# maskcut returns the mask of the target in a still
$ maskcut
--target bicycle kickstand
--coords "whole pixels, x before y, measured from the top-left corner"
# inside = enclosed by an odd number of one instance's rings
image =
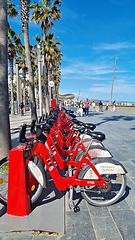
[[[69,193],[69,208],[73,210],[75,209],[75,205],[73,199],[73,186],[70,186]],[[68,170],[69,174],[69,177],[72,177],[72,168],[69,164]]]

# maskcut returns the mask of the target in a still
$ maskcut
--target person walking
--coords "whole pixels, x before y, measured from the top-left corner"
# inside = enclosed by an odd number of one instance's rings
[[[106,105],[106,109],[104,110],[108,110],[109,102],[107,100]]]
[[[101,101],[99,103],[99,111],[103,111],[103,105]]]
[[[85,114],[87,116],[88,116],[89,108],[89,104],[90,104],[88,100],[88,99],[87,97],[85,103],[84,101]]]
[[[95,112],[95,102],[93,100],[92,104],[93,112]]]
[[[81,100],[79,104],[79,108],[78,112],[81,117],[82,117],[83,113],[83,102]]]
[[[112,104],[112,111],[115,111],[116,109],[116,102],[115,100]]]
[[[21,112],[22,117],[23,115],[24,106],[23,102],[21,102],[20,106]]]

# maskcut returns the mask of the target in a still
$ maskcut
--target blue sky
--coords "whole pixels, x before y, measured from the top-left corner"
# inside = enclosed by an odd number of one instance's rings
[[[59,41],[63,43],[61,47],[63,56],[61,66],[61,80],[59,92],[60,94],[73,93],[78,97],[80,87],[80,99],[84,100],[87,96],[89,99],[110,100],[112,82],[115,62],[116,55],[118,56],[118,60],[117,64],[112,97],[112,100],[121,101],[126,101],[135,102],[135,0],[63,0],[60,8],[62,15],[61,20],[54,23],[54,27],[52,31],[54,32],[56,37],[59,37]],[[35,43],[33,38],[37,34],[42,35],[40,25],[36,26],[34,22],[31,22],[29,26],[30,34],[30,41],[33,45]],[[10,23],[11,25],[17,33],[21,32],[21,27],[20,18],[16,19],[18,20],[10,19]],[[19,5],[19,0],[14,0],[15,4]],[[20,11],[18,6],[18,11]]]

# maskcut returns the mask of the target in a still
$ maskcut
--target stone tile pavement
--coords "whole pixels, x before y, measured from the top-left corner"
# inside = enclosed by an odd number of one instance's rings
[[[31,231],[12,233],[0,233],[0,240],[22,239],[35,240],[60,240],[65,240],[69,239],[74,240],[80,240],[84,239],[95,240],[115,240],[113,239],[122,240],[135,240],[135,156],[134,152],[135,146],[135,115],[131,114],[107,111],[102,112],[90,112],[88,117],[76,117],[82,121],[96,124],[96,130],[105,133],[106,137],[104,141],[105,148],[108,148],[114,157],[114,159],[118,160],[124,165],[128,172],[127,175],[127,185],[126,190],[124,195],[118,202],[111,206],[107,207],[94,207],[90,205],[83,199],[79,193],[74,194],[75,203],[79,206],[80,209],[81,210],[75,213],[68,208],[67,193],[65,199],[65,234],[62,235],[50,232],[37,232]],[[20,122],[21,125],[21,119]]]

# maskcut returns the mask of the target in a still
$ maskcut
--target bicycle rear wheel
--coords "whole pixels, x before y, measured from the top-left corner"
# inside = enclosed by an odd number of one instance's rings
[[[103,206],[107,206],[111,205],[119,200],[122,196],[125,190],[126,186],[126,175],[124,174],[105,174],[101,176],[104,177],[107,184],[108,184],[108,187],[109,188],[105,189],[101,186],[92,186],[86,187],[88,186],[82,186],[81,189],[81,193],[83,197],[86,201],[92,205],[101,207]],[[91,169],[89,165],[86,165],[82,170],[79,175],[79,179],[90,179],[90,173]]]
[[[7,205],[7,200],[8,184],[8,167],[9,161],[8,157],[5,158],[0,161],[0,201],[3,205]]]

